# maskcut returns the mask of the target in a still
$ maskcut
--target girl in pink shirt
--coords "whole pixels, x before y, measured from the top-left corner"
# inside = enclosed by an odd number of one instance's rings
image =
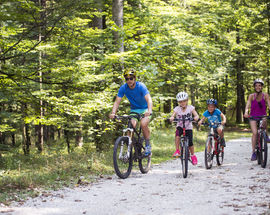
[[[188,105],[188,94],[185,92],[179,92],[176,97],[176,98],[178,102],[178,106],[174,108],[174,110],[172,115],[170,118],[171,123],[175,118],[182,118],[183,116],[188,117],[193,117],[196,122],[199,118],[194,106],[190,105]],[[187,120],[185,123],[186,133],[187,136],[189,141],[189,148],[191,155],[192,164],[195,165],[197,164],[197,158],[194,154],[193,137],[193,130],[192,132],[193,127],[192,122]],[[183,133],[183,122],[179,121],[177,124],[176,132],[175,137],[175,144],[176,150],[174,154],[173,153],[173,157],[180,156],[179,143],[180,145],[180,137]]]

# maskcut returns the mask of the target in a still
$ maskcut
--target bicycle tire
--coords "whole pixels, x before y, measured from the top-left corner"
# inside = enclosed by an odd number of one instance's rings
[[[181,154],[180,159],[181,157],[182,170],[183,178],[186,178],[188,174],[188,167],[189,153],[188,144],[188,140],[187,140],[182,144],[184,144],[182,148],[181,146]]]
[[[115,172],[118,177],[123,179],[127,178],[130,174],[132,169],[133,161],[132,151],[132,147],[130,148],[129,157],[128,154],[128,149],[129,141],[128,137],[121,136],[120,138],[119,136],[115,142],[113,154],[113,161]],[[121,151],[121,147],[122,149],[122,154]]]
[[[218,153],[216,155],[216,159],[218,167],[219,166],[223,164],[224,156],[224,149],[223,147],[223,151],[221,146],[220,143],[218,143]]]
[[[256,142],[257,141],[256,150],[257,158],[257,162],[259,166],[261,163],[261,148],[260,144],[261,140],[260,134],[258,134],[257,138]]]
[[[139,147],[138,148],[139,157],[138,161],[139,165],[139,168],[142,174],[146,174],[150,170],[151,164],[151,155],[147,156],[144,157],[143,154],[143,150],[142,146],[146,144],[144,144],[145,140],[143,138],[143,141]]]
[[[268,150],[267,141],[267,137],[265,133],[263,133],[261,140],[260,138],[261,150],[260,149],[261,156],[260,154],[261,162],[261,167],[264,168],[266,167],[267,161]]]
[[[213,160],[213,139],[212,137],[208,137],[207,142],[206,140],[205,151],[205,165],[206,169],[210,169],[212,168]]]

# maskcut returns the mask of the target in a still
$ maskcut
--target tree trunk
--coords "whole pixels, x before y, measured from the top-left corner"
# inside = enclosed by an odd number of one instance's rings
[[[113,0],[112,5],[112,18],[115,23],[118,27],[119,30],[114,31],[114,38],[117,50],[121,53],[122,52],[124,52],[124,47],[123,36],[121,36],[121,32],[123,29],[123,10],[124,0]]]
[[[11,136],[12,140],[12,146],[15,146],[16,144],[16,140],[15,142],[16,138],[15,140],[15,135],[14,132]]]
[[[82,123],[83,119],[82,121],[82,116],[79,116],[79,120],[78,118],[79,124],[79,129],[80,130],[76,131],[76,145],[80,147],[84,146],[83,145],[83,139],[82,132],[83,128]]]
[[[40,152],[43,151],[44,143],[44,125],[41,123],[39,123],[38,129],[39,127],[38,136],[38,140],[36,143],[37,147]],[[43,86],[42,84],[43,80],[42,75],[43,77],[41,66],[42,68],[42,53],[43,52],[39,51],[39,74],[40,90],[42,94]],[[40,99],[40,119],[43,119],[43,101],[44,100]],[[40,18],[42,22],[45,22],[46,18],[46,14],[45,9],[44,11],[40,13]],[[46,0],[39,0],[39,6],[42,8],[46,8]],[[38,41],[40,42],[42,39],[42,27],[40,27],[39,30],[39,34]],[[47,25],[43,25],[43,28],[47,27],[45,26]]]
[[[27,105],[24,103],[22,103],[21,108],[22,113],[23,117],[22,124],[22,150],[23,148],[24,155],[28,155],[30,152],[30,146],[29,148],[30,144],[29,141],[28,126],[29,125],[25,124],[24,118],[26,117],[26,113]]]
[[[190,86],[190,90],[191,94],[190,92],[191,103],[194,107],[195,105],[195,90],[194,85],[191,84]]]
[[[104,18],[103,16],[97,17],[99,16],[94,16],[91,27],[95,28],[95,27],[99,29],[104,29],[104,23],[103,18]],[[95,0],[95,5],[97,9],[98,12],[102,13],[104,8],[104,0]]]
[[[238,123],[242,123],[243,121],[243,116],[245,109],[245,100],[244,96],[245,96],[244,92],[243,83],[243,75],[242,71],[244,67],[244,63],[242,61],[241,63],[240,54],[238,51],[238,59],[237,57],[235,68],[236,66],[236,90],[237,95],[236,112],[236,122]],[[236,29],[237,33],[236,43],[239,44],[240,44],[239,28]]]
[[[70,144],[69,135],[69,131],[65,129],[64,131],[64,135],[66,140],[67,145],[68,153],[70,153]]]

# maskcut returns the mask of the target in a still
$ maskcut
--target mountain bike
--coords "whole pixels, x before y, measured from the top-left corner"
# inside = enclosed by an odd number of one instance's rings
[[[256,148],[255,146],[257,157],[257,161],[259,165],[261,165],[262,168],[265,168],[267,163],[268,149],[267,143],[269,139],[266,130],[266,121],[265,123],[264,119],[270,119],[270,116],[264,115],[260,116],[256,116],[252,117],[250,115],[249,119],[257,121],[258,135],[257,133],[256,144]]]
[[[209,131],[205,147],[205,165],[206,169],[208,169],[212,168],[214,155],[215,156],[216,156],[217,165],[219,166],[223,164],[224,156],[224,147],[221,147],[221,143],[220,139],[221,139],[217,132],[217,130],[213,127],[215,126],[217,127],[222,124],[219,122],[214,122],[212,123],[203,123],[203,125],[208,126],[209,126]]]
[[[187,136],[186,137],[186,133],[185,122],[188,121],[194,121],[192,117],[188,117],[184,115],[183,114],[181,118],[177,118],[173,120],[173,122],[177,122],[182,121],[183,123],[183,134],[180,139],[180,156],[182,167],[182,173],[184,178],[186,178],[188,174],[188,161],[192,162],[191,160],[189,148],[189,140]]]
[[[147,156],[144,155],[144,150],[145,140],[142,135],[142,130],[140,125],[139,127],[139,131],[132,125],[131,120],[135,118],[139,121],[144,117],[144,114],[130,113],[130,115],[116,116],[114,118],[122,120],[127,120],[127,127],[123,131],[123,136],[118,137],[115,142],[114,146],[113,157],[113,162],[115,171],[118,177],[123,179],[127,178],[130,174],[133,166],[133,161],[138,162],[140,171],[144,174],[148,172],[150,168],[151,164],[151,154]],[[134,148],[134,153],[132,152]]]

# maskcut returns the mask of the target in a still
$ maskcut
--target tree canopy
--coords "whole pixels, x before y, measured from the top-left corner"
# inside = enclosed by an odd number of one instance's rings
[[[11,136],[15,145],[16,136],[20,136],[19,141],[27,152],[27,145],[34,140],[38,145],[44,137],[45,142],[55,138],[53,133],[63,133],[68,145],[73,136],[77,145],[81,142],[92,144],[101,149],[107,138],[111,139],[114,126],[108,119],[116,93],[123,82],[122,72],[125,68],[135,68],[138,72],[139,80],[145,83],[149,90],[153,99],[155,116],[158,117],[172,110],[177,92],[185,90],[189,93],[191,102],[201,114],[205,107],[206,98],[216,98],[222,111],[227,114],[230,122],[242,122],[243,109],[247,95],[253,90],[252,82],[256,77],[265,80],[266,92],[270,91],[269,51],[270,43],[270,3],[265,0],[252,1],[248,0],[143,0],[80,0],[76,1],[66,0],[33,0],[29,1],[17,0],[7,1],[0,2],[0,94],[1,144],[7,144],[7,137]],[[124,112],[128,110],[128,105],[125,101],[119,109]],[[121,19],[121,8],[112,8],[122,6],[123,15]]]

